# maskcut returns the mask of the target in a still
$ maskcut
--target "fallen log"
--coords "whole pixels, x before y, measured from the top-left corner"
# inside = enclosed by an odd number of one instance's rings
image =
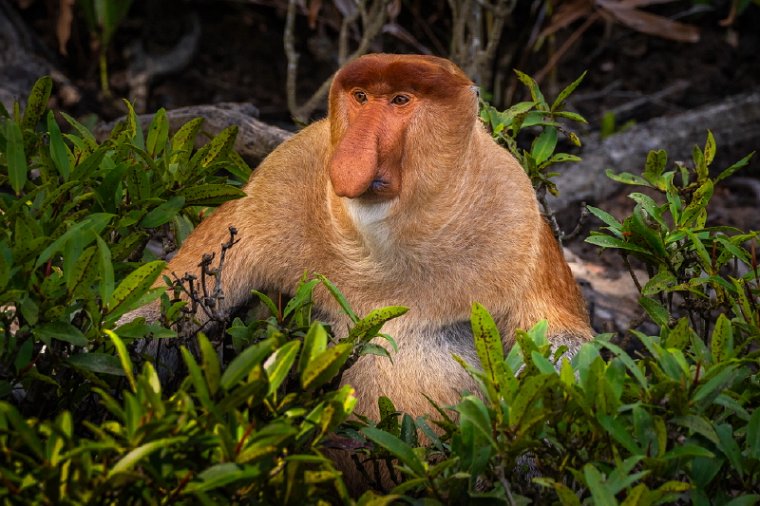
[[[586,136],[580,155],[583,159],[580,163],[557,167],[560,174],[554,179],[560,192],[558,197],[548,199],[553,211],[577,210],[579,202],[598,202],[604,200],[620,189],[620,184],[608,178],[605,173],[606,169],[611,169],[615,172],[641,173],[649,150],[666,149],[670,160],[691,161],[691,150],[694,145],[704,146],[708,128],[715,137],[719,153],[739,149],[760,149],[760,89],[746,93],[730,97],[718,103],[711,104],[670,116],[656,118],[604,139],[596,133]]]
[[[250,162],[256,163],[261,160],[285,140],[292,136],[291,132],[258,120],[258,109],[250,103],[221,103],[214,105],[207,105],[189,106],[167,111],[167,115],[171,131],[175,131],[185,123],[194,118],[203,116],[204,120],[202,131],[209,135],[214,136],[226,128],[233,125],[238,126],[238,134],[235,145],[235,150]],[[115,121],[99,125],[94,133],[99,140],[105,139],[119,120]],[[153,119],[153,114],[138,115],[141,126],[145,130]],[[196,143],[204,144],[208,139],[200,136]]]

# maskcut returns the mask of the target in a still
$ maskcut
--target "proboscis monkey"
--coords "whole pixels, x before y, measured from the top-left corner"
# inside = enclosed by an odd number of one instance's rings
[[[358,412],[377,417],[377,397],[387,394],[399,409],[417,416],[431,411],[425,393],[442,406],[454,404],[463,389],[476,390],[471,378],[452,358],[453,352],[477,364],[468,320],[474,300],[486,306],[500,326],[506,348],[512,345],[515,328],[528,328],[541,319],[549,319],[551,341],[573,348],[592,336],[583,299],[547,223],[541,215],[529,178],[511,155],[495,143],[479,121],[477,90],[464,73],[448,60],[431,56],[372,54],[349,63],[337,73],[330,89],[328,117],[306,128],[272,152],[254,172],[245,188],[247,196],[224,204],[196,228],[170,262],[168,272],[194,272],[203,253],[217,250],[228,238],[228,226],[237,227],[240,243],[228,251],[222,277],[228,307],[244,305],[252,289],[269,289],[292,293],[304,271],[322,273],[339,287],[359,315],[387,305],[407,305],[411,311],[383,327],[399,344],[392,361],[373,355],[363,356],[342,379],[356,388]],[[322,317],[338,329],[348,321],[326,290],[316,290],[314,299]],[[133,313],[158,318],[156,305]]]

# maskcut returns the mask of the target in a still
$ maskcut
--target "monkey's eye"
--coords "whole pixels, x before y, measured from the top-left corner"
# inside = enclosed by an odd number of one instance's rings
[[[410,98],[406,95],[397,95],[392,98],[391,103],[398,106],[407,104],[410,100]]]
[[[363,104],[367,102],[367,96],[365,92],[358,90],[353,92],[353,96],[356,101],[361,104]]]

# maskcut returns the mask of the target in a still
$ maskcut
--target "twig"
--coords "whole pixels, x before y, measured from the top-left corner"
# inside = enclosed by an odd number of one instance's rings
[[[575,228],[569,233],[563,235],[563,239],[568,241],[573,239],[581,232],[589,214],[589,212],[586,206],[586,202],[581,202],[580,207],[580,214],[578,218]]]
[[[215,257],[214,253],[203,254],[201,262],[197,265],[200,269],[200,282],[196,286],[197,276],[186,272],[181,279],[173,272],[174,281],[173,286],[176,300],[180,298],[180,294],[184,294],[190,303],[190,308],[186,307],[182,309],[187,318],[196,315],[200,309],[206,317],[206,321],[195,331],[200,331],[213,322],[223,323],[228,317],[222,309],[221,301],[225,298],[223,289],[222,274],[227,251],[240,241],[236,239],[237,231],[235,227],[229,226],[230,239],[221,245],[221,250],[218,264],[215,269],[210,267]],[[209,278],[214,278],[214,290],[209,290]]]
[[[625,254],[622,254],[623,259],[625,264],[634,283],[639,293],[643,292],[642,291],[642,287],[639,281],[631,264],[630,263],[629,256]]]
[[[536,82],[540,84],[543,80],[557,64],[564,55],[590,26],[599,19],[600,15],[596,12],[595,12],[589,16],[579,28],[574,31],[557,51],[553,53],[544,67],[535,74],[534,78]]]
[[[555,215],[546,197],[546,187],[542,184],[536,191],[539,202],[543,209],[544,216],[548,219],[554,235],[558,242],[560,247],[562,247],[564,235],[559,225]]]
[[[348,18],[352,23],[343,22],[341,26],[339,48],[339,64],[343,65],[366,53],[371,43],[381,32],[387,18],[387,8],[392,0],[372,0],[368,11],[366,4],[368,0],[360,0],[357,5],[356,11]],[[295,49],[295,42],[294,29],[296,10],[296,0],[289,0],[284,34],[283,38],[287,62],[286,90],[288,107],[295,122],[306,125],[311,114],[323,101],[329,90],[334,74],[324,81],[306,102],[299,106],[296,94],[296,86],[299,55]],[[363,32],[356,50],[349,54],[348,43],[348,35],[351,24],[361,17]]]

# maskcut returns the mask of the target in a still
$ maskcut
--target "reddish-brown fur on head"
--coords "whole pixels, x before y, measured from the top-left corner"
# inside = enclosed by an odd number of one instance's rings
[[[432,115],[432,110],[449,112],[447,116],[471,122],[477,102],[473,84],[462,71],[448,60],[431,56],[374,54],[361,57],[340,70],[332,84],[329,101],[330,112],[332,155],[328,167],[333,189],[338,196],[351,198],[364,197],[386,199],[398,196],[401,192],[404,174],[413,164],[416,154],[421,153],[423,157],[445,145],[463,141],[446,135],[445,128],[436,136],[436,130],[440,129]]]

